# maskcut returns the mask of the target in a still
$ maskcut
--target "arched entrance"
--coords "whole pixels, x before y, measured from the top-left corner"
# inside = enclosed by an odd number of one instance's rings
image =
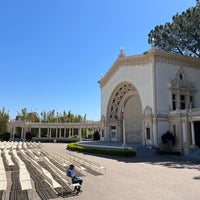
[[[141,101],[139,95],[139,94],[135,88],[132,84],[127,82],[122,83],[116,87],[111,96],[107,111],[108,127],[108,131],[107,133],[109,137],[108,138],[109,141],[130,142],[138,143],[142,143],[142,110]]]
[[[125,125],[125,137],[127,142],[131,142],[142,143],[142,127],[141,110],[141,105],[139,97],[139,95],[135,94],[135,95],[130,97],[125,104],[125,111],[124,115]]]

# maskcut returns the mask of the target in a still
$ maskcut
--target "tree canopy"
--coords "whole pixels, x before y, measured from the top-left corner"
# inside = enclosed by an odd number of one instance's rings
[[[42,111],[39,117],[39,114],[35,112],[27,112],[29,111],[25,108],[24,107],[21,111],[21,113],[18,112],[18,115],[16,116],[16,120],[20,119],[21,120],[33,122],[49,122],[53,123],[60,122],[66,123],[64,122],[77,122],[86,121],[86,114],[83,116],[79,115],[75,115],[70,111],[66,112],[65,110],[61,113],[55,111],[54,109],[47,112],[48,111]]]
[[[7,128],[7,123],[9,119],[9,115],[5,110],[5,108],[2,108],[2,110],[0,110],[0,134],[6,132]]]
[[[191,8],[188,8],[186,11],[179,14],[178,13],[172,17],[172,23],[167,22],[165,25],[159,25],[155,26],[155,28],[149,32],[148,37],[148,41],[149,43],[154,45],[156,48],[174,53],[196,57],[200,57],[200,1],[196,0],[196,6]]]

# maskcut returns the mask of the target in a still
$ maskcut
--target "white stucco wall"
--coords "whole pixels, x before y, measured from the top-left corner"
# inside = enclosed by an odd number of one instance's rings
[[[180,67],[164,63],[157,63],[156,66],[156,87],[157,105],[157,111],[158,113],[167,112],[169,109],[169,90],[168,92],[169,85],[169,81],[173,78],[174,78]]]
[[[169,126],[168,121],[158,121],[157,126],[158,134],[157,132],[158,136],[157,139],[158,137],[158,144],[162,144],[161,136],[166,133],[169,129]]]
[[[101,88],[101,115],[102,115],[106,116],[106,112],[109,101],[113,91],[120,83],[125,82],[123,81],[129,82],[133,85],[139,94],[142,106],[142,111],[148,105],[153,108],[153,94],[152,90],[153,86],[152,77],[152,68],[151,63],[150,63],[145,65],[129,66],[121,66],[118,71],[116,71],[106,84]]]
[[[195,88],[197,91],[194,96],[194,107],[199,108],[200,106],[200,65],[199,68],[185,67],[183,68],[186,73],[187,76],[190,81],[194,83],[195,87]]]

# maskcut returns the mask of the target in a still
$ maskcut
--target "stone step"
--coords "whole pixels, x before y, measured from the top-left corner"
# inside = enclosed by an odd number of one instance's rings
[[[137,154],[135,155],[140,156],[154,156],[154,151],[153,153],[152,149],[145,147],[138,147],[137,150]]]
[[[186,155],[183,155],[188,158],[200,159],[200,149],[199,148]]]

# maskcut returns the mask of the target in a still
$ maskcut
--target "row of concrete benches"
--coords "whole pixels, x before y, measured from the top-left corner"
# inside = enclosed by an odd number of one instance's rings
[[[6,198],[7,181],[6,173],[5,168],[4,166],[2,157],[0,155],[0,188],[2,199],[5,198]],[[1,149],[0,151],[1,153]]]
[[[0,149],[3,150],[7,149],[10,150],[15,149],[19,150],[17,149],[23,149],[21,148],[25,149],[29,148],[30,149],[35,148],[39,148],[43,145],[39,142],[23,142],[19,141],[21,142],[11,141],[12,142],[8,141],[0,141]]]
[[[48,183],[48,184],[54,188],[58,187],[62,188],[62,186],[53,179],[50,173],[46,170],[40,167],[34,160],[34,159],[30,160],[30,158],[25,154],[28,154],[24,152],[25,148],[29,153],[29,154],[33,155],[30,149],[27,148],[27,145],[23,145],[26,143],[19,144],[10,142],[6,143],[5,142],[0,144],[1,151],[0,162],[0,191],[5,191],[5,195],[2,194],[2,192],[1,192],[2,198],[0,199],[6,199],[7,181],[6,174],[6,168],[8,171],[14,169],[11,167],[15,166],[18,172],[17,171],[18,176],[20,176],[16,178],[19,180],[15,180],[14,174],[17,174],[13,172],[11,172],[12,178],[12,184],[11,188],[10,195],[13,198],[19,198],[19,196],[15,194],[19,193],[20,189],[21,193],[26,190],[32,190],[33,192],[33,187],[32,187],[30,174],[27,169],[25,164],[22,160],[18,155],[16,150],[17,150],[26,157],[26,158],[36,169],[40,169],[42,174],[45,178],[45,179]],[[16,186],[16,185],[20,184],[20,187]]]
[[[76,155],[70,152],[67,152],[67,157],[62,156],[57,154],[49,154],[41,149],[41,144],[29,142],[0,142],[0,149],[4,159],[4,163],[6,163],[7,171],[9,168],[17,165],[19,167],[18,172],[19,170],[19,180],[21,187],[21,191],[33,190],[36,189],[32,186],[33,182],[33,178],[36,185],[37,178],[34,178],[32,173],[31,175],[31,169],[27,169],[27,166],[32,169],[34,168],[36,177],[40,177],[42,182],[44,180],[51,189],[55,190],[55,195],[59,190],[62,196],[64,186],[67,186],[72,193],[74,187],[79,184],[72,184],[71,180],[66,174],[66,168],[70,164],[75,162],[76,170],[80,172],[85,172],[87,167],[93,168],[94,170],[99,171],[104,173],[106,172],[105,168],[98,164],[87,160]],[[38,187],[37,191],[40,196],[49,196],[43,192],[41,192],[47,188],[42,188]],[[42,162],[46,164],[49,167],[47,168],[41,165]],[[6,190],[7,179],[4,183],[4,190]],[[3,187],[1,185],[2,179],[0,179],[0,192]],[[54,163],[62,163],[60,167],[59,167]],[[5,177],[6,180],[6,174]]]
[[[74,187],[80,185],[78,184],[73,184],[72,185],[71,180],[68,176],[67,177],[65,172],[61,170],[52,163],[48,157],[43,154],[43,155],[36,150],[35,152],[28,150],[26,152],[22,149],[21,148],[20,152],[25,159],[30,161],[30,162],[34,167],[37,171],[44,179],[49,185],[52,189],[56,189],[60,188],[61,190],[61,197],[63,194],[63,186],[56,180],[54,178],[51,173],[40,164],[36,161],[42,162],[41,161],[45,162],[48,166],[54,173],[58,178],[59,179],[63,181],[65,185],[67,185],[71,192],[74,190]],[[38,156],[35,154],[39,154]]]
[[[106,172],[106,168],[100,165],[99,163],[93,162],[82,157],[77,155],[76,153],[73,153],[67,150],[66,156],[69,157],[67,158],[77,163],[81,166],[86,168],[90,168],[93,169],[93,170],[103,174],[107,173]]]

